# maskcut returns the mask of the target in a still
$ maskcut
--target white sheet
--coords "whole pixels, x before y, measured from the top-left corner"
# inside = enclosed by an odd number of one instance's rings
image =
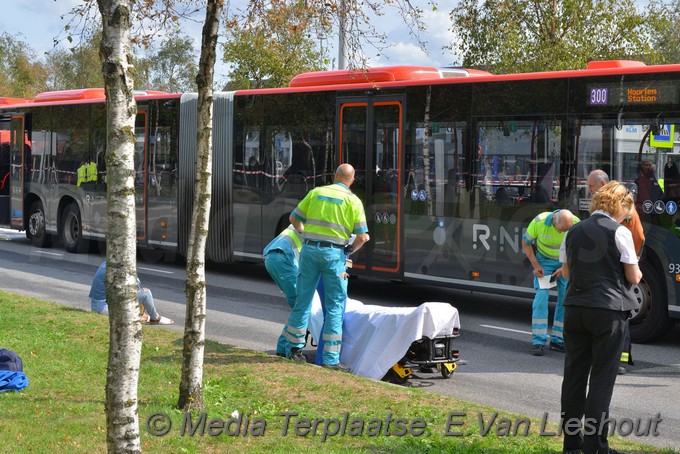
[[[343,325],[343,336],[340,362],[349,367],[353,374],[379,380],[386,374],[388,370],[404,356],[411,343],[426,336],[430,338],[451,333],[454,328],[460,328],[459,312],[448,303],[434,302],[426,302],[417,307],[385,307],[373,305],[365,305],[359,301],[348,298]],[[319,339],[323,320],[323,314],[319,297],[315,294],[310,320],[310,330],[314,339]]]

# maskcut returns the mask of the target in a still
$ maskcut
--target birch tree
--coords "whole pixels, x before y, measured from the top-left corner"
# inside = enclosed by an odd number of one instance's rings
[[[141,452],[139,428],[137,395],[142,339],[138,308],[136,263],[134,166],[133,161],[135,140],[134,127],[137,109],[133,94],[134,85],[131,60],[130,15],[134,0],[97,0],[103,26],[100,52],[107,102],[107,145],[106,149],[107,183],[107,267],[105,279],[109,308],[110,340],[106,386],[107,447],[109,452]]]
[[[208,0],[206,10],[206,18],[203,28],[199,73],[196,77],[198,92],[197,154],[195,193],[186,269],[186,313],[181,378],[178,403],[179,409],[203,409],[202,384],[204,347],[205,340],[206,296],[205,265],[205,249],[207,240],[211,202],[212,164],[212,127],[214,67],[216,59],[216,49],[220,15],[224,5],[224,0]]]

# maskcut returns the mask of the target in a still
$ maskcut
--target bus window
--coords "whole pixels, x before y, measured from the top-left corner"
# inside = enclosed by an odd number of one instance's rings
[[[675,124],[678,120],[671,120],[664,124],[656,125],[656,119],[631,119],[582,121],[576,129],[577,157],[577,184],[579,196],[579,214],[583,217],[587,217],[590,198],[587,187],[587,176],[594,169],[602,169],[613,179],[625,183],[636,197],[636,208],[642,220],[653,221],[666,211],[665,202],[674,198],[668,192],[669,186],[663,171],[670,155],[673,160],[673,150],[677,137],[675,133]],[[675,191],[675,180],[671,171],[670,188]]]
[[[415,125],[415,140],[407,147],[406,158],[406,191],[408,211],[414,213],[426,210],[438,217],[458,216],[461,210],[466,210],[467,202],[466,197],[461,197],[465,184],[464,173],[466,168],[463,150],[466,130],[466,122],[438,122],[431,125],[426,147],[425,144],[425,126],[422,122]],[[425,168],[429,169],[427,180]],[[426,202],[429,199],[433,200],[431,204]]]
[[[483,209],[483,216],[492,217],[506,217],[503,211],[492,207],[503,206],[535,204],[540,210],[551,210],[556,206],[559,190],[561,138],[561,124],[557,122],[503,120],[479,122],[477,126],[477,143],[476,166],[473,179],[473,186],[480,205]]]

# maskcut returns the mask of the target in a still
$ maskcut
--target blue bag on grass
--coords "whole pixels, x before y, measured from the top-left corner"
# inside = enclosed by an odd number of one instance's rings
[[[28,379],[23,370],[23,363],[20,357],[13,351],[5,349],[0,349],[0,393],[7,391],[21,391],[29,385]]]

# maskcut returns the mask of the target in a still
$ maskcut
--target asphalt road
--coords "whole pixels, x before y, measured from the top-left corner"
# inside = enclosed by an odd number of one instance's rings
[[[531,304],[528,300],[470,293],[421,285],[396,283],[369,279],[352,279],[350,283],[350,296],[365,303],[389,306],[413,306],[429,301],[448,302],[458,309],[461,317],[461,336],[455,341],[462,359],[456,372],[447,380],[436,374],[421,374],[408,380],[407,385],[535,418],[558,422],[560,409],[559,400],[564,355],[550,350],[542,357],[530,356],[531,339],[530,334]],[[287,317],[288,307],[283,296],[269,278],[262,265],[211,266],[207,271],[208,317],[206,326],[208,338],[240,347],[273,353],[276,340]],[[645,425],[659,415],[658,435],[639,437],[641,441],[657,446],[680,449],[680,409],[676,401],[680,392],[680,328],[676,327],[667,337],[654,344],[634,344],[633,351],[636,365],[630,374],[618,377],[609,416],[618,420],[619,429],[625,431],[629,420]],[[23,234],[0,229],[0,289],[89,310],[87,295],[93,274],[103,259],[100,255],[70,255],[59,248],[37,249],[30,246]],[[176,325],[166,328],[181,333],[184,317],[184,269],[181,263],[139,261],[138,272],[143,285],[152,289],[159,312],[176,320]]]

